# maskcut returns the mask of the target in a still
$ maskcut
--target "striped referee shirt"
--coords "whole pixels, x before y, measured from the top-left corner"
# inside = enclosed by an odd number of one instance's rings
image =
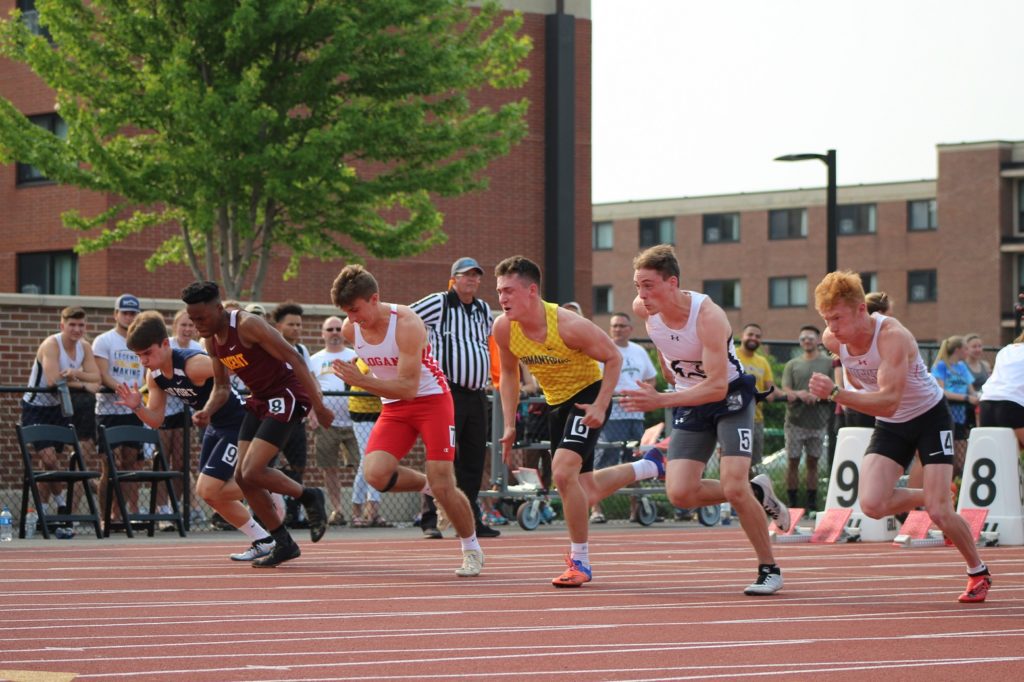
[[[428,330],[431,348],[450,384],[469,390],[480,390],[486,387],[490,378],[490,359],[488,340],[491,333],[492,319],[491,311],[487,303],[476,298],[469,305],[463,303],[453,289],[448,291],[430,294],[409,306],[422,318]]]

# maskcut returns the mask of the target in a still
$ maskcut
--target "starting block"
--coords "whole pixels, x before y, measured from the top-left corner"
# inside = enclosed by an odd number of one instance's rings
[[[926,511],[920,510],[912,510],[908,514],[897,535],[893,540],[893,544],[900,547],[911,547],[940,546],[946,544],[941,532],[937,536],[931,533],[932,522]]]
[[[792,543],[809,542],[811,538],[810,534],[800,532],[797,527],[800,520],[804,517],[806,510],[802,508],[789,508],[790,522],[789,530],[784,532],[780,530],[775,521],[772,521],[769,526],[769,536],[774,543]]]
[[[818,516],[816,527],[809,542],[817,544],[823,543],[828,544],[836,542],[845,531],[852,512],[851,508],[836,508],[828,509]]]

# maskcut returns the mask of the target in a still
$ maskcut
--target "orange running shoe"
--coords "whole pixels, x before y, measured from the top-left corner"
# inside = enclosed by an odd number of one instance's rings
[[[992,582],[989,572],[987,570],[977,575],[968,575],[968,583],[964,593],[958,597],[958,601],[962,603],[977,603],[984,602],[986,598]]]
[[[555,587],[579,587],[592,580],[592,570],[589,566],[585,566],[580,562],[566,555],[566,563],[568,567],[564,573],[551,581]]]

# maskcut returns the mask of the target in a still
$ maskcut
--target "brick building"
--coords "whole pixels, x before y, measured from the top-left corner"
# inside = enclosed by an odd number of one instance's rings
[[[838,187],[838,268],[861,272],[868,290],[885,290],[895,302],[895,314],[922,340],[937,340],[953,334],[980,332],[986,344],[1001,345],[1010,339],[1013,328],[1012,308],[1017,292],[1024,289],[1024,142],[994,142],[938,145],[938,179],[932,180]],[[596,321],[604,325],[610,312],[629,309],[634,296],[631,261],[640,248],[663,242],[674,243],[682,271],[682,287],[707,292],[724,307],[735,330],[750,320],[762,324],[769,339],[794,339],[801,324],[821,322],[813,307],[813,289],[826,271],[825,188],[819,188],[602,204],[593,206],[593,306]]]

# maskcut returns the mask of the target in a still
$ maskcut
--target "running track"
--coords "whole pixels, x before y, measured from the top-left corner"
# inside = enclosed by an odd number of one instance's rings
[[[956,551],[944,548],[899,549],[887,544],[776,545],[787,587],[776,597],[746,598],[741,589],[754,578],[754,561],[738,526],[704,529],[669,522],[646,528],[611,525],[594,529],[591,542],[596,581],[576,591],[551,588],[567,543],[563,527],[505,531],[501,538],[485,541],[486,567],[479,579],[457,579],[452,571],[461,561],[456,540],[421,540],[418,530],[334,530],[317,546],[300,537],[304,556],[277,569],[257,570],[225,559],[242,544],[227,532],[185,539],[139,538],[16,541],[0,549],[0,597],[5,625],[0,648],[0,679],[25,680],[443,680],[710,680],[714,679],[901,680],[1024,680],[1024,547],[989,548],[983,551],[996,580],[987,603],[963,606],[955,601],[966,581]]]

